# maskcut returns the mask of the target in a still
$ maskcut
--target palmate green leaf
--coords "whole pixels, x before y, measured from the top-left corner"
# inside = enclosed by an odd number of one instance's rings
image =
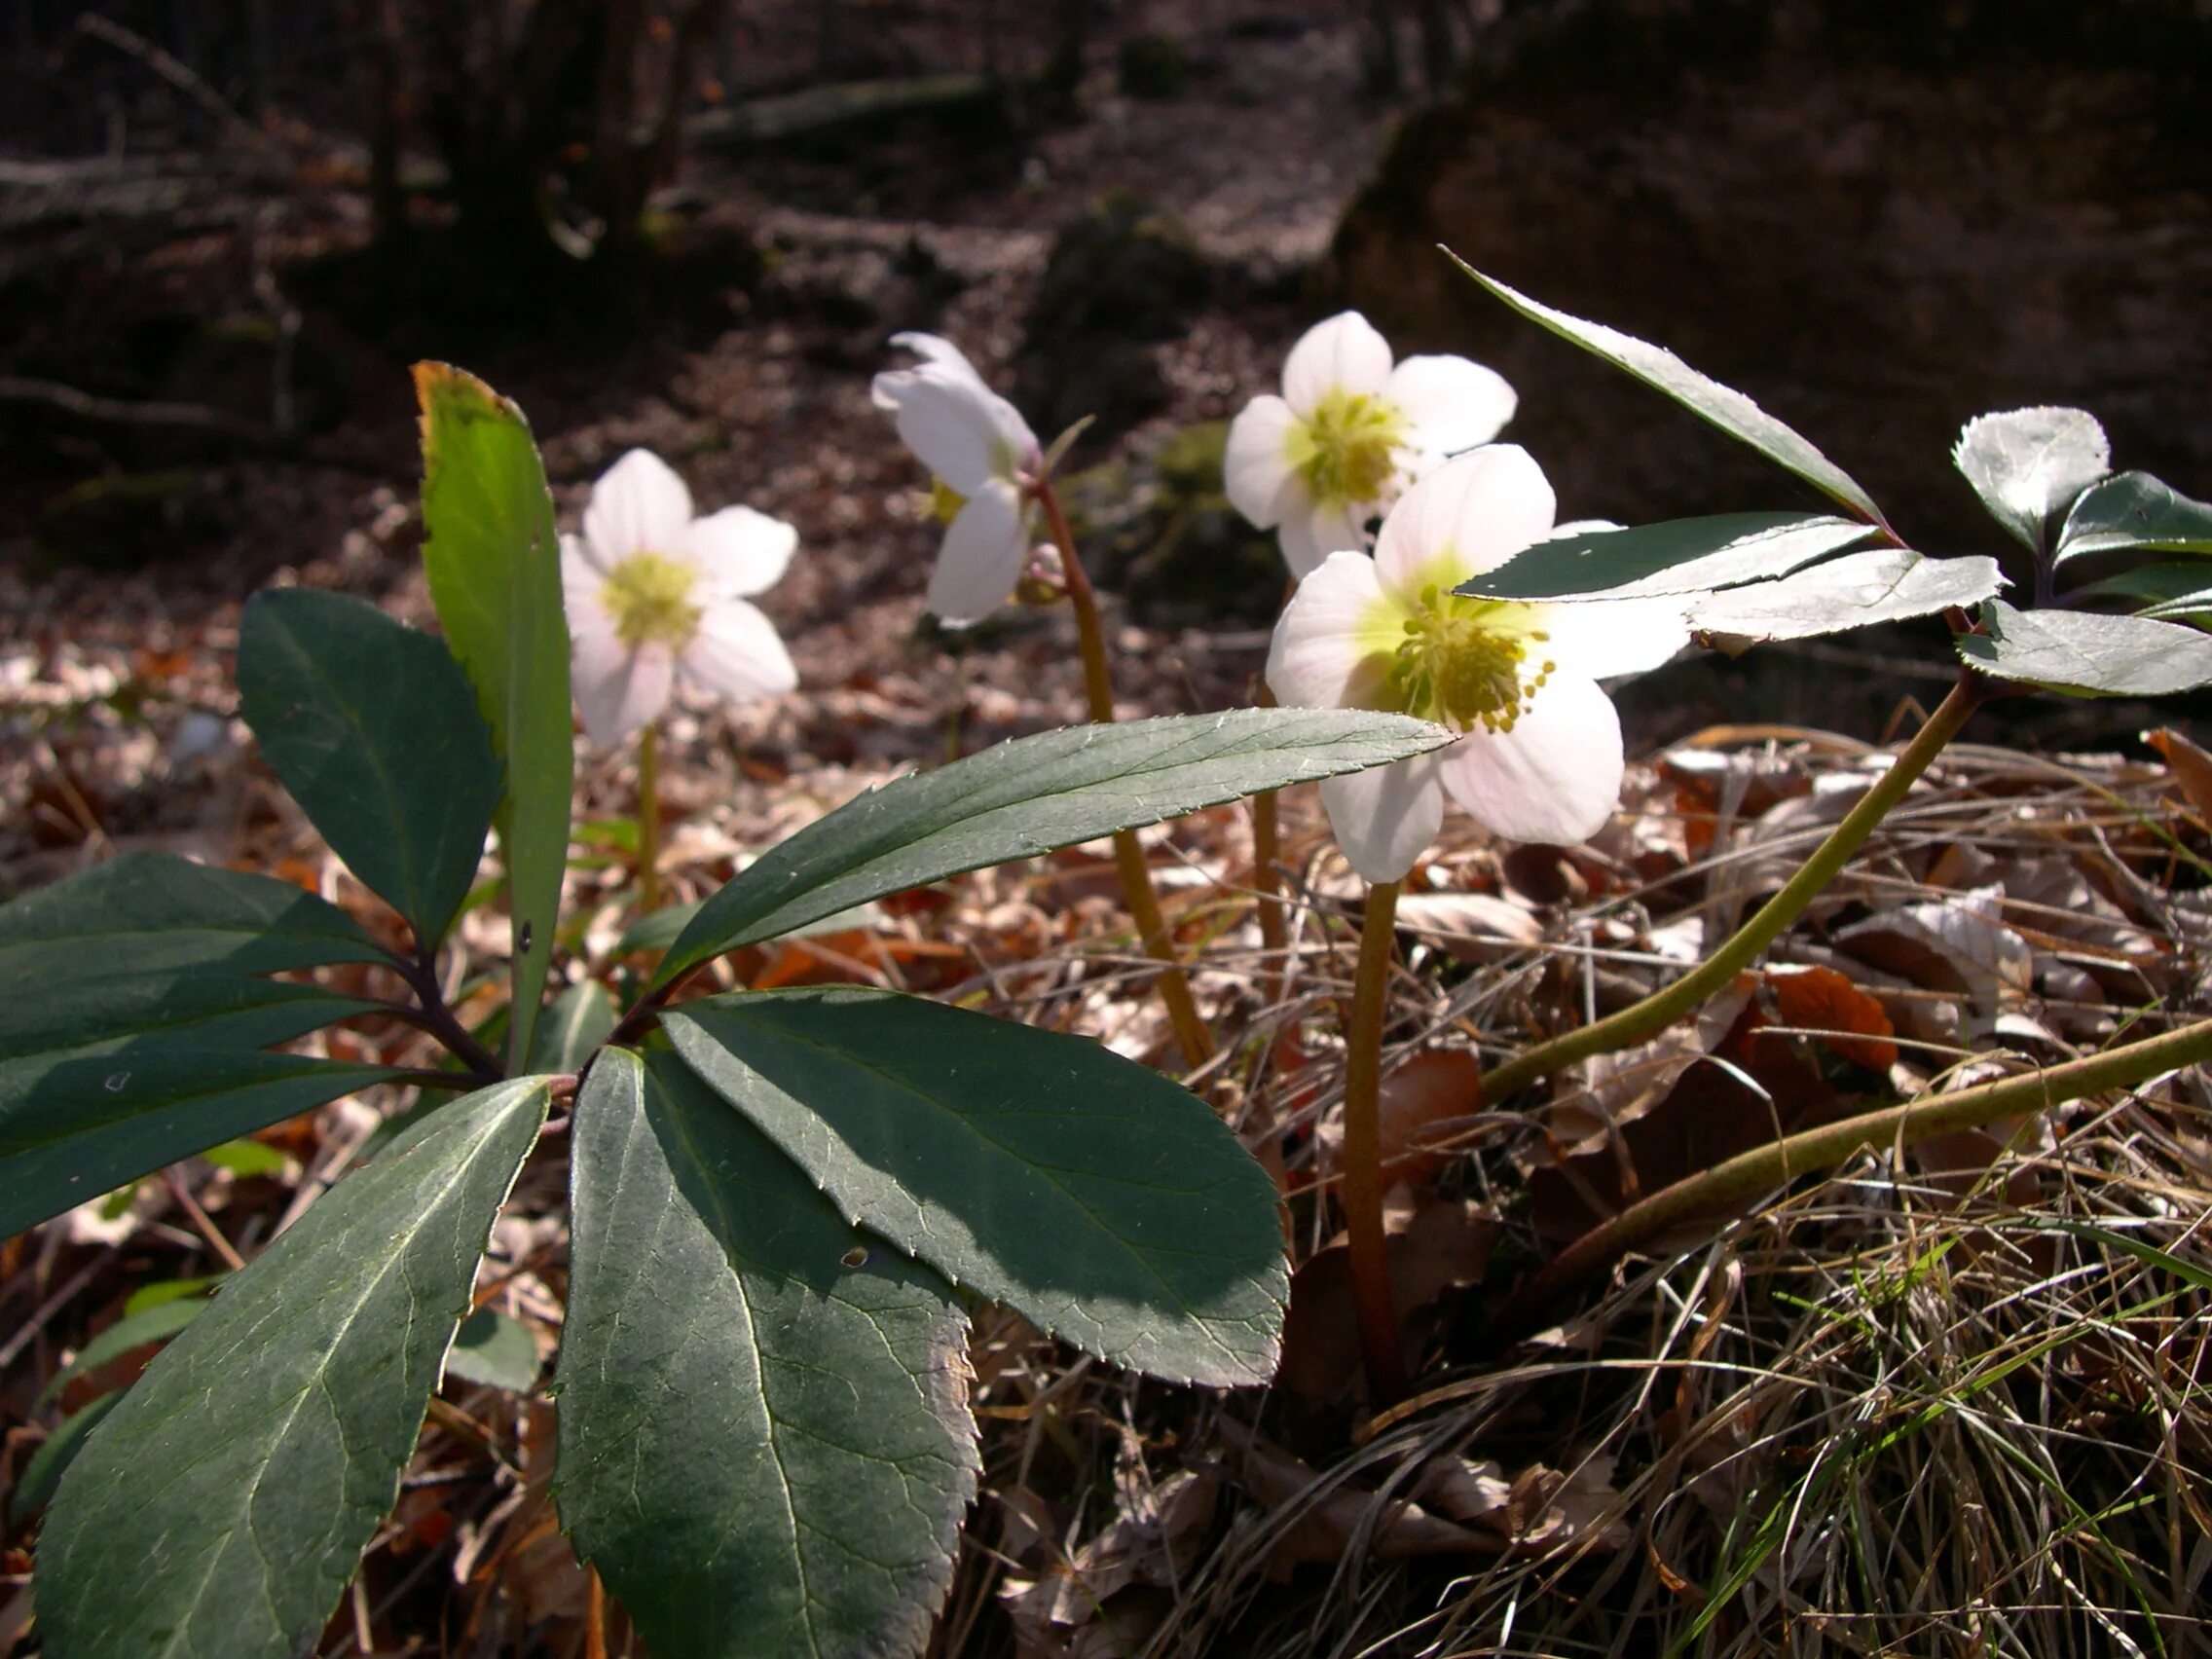
[[[317,1201],[297,1224],[223,1286],[212,1305],[160,1355],[85,1446],[63,1481],[39,1546],[34,1584],[47,1659],[283,1659],[310,1651],[381,1518],[391,1506],[494,1219],[546,1114],[544,1082],[523,1079],[474,1093],[426,1120]]]
[[[535,1035],[530,1069],[535,1073],[558,1075],[574,1073],[615,1027],[617,1016],[612,995],[597,980],[582,979],[568,987],[554,1002]]]
[[[2093,695],[2157,696],[2212,683],[2212,639],[2195,628],[2147,618],[2060,610],[2022,611],[1994,599],[1982,610],[1988,635],[1956,635],[1953,644],[1963,660],[1986,673],[2061,691]]]
[[[714,895],[680,936],[654,977],[664,985],[711,957],[752,942],[783,936],[846,908],[956,874],[1166,820],[1246,794],[1348,772],[1428,752],[1453,739],[1445,729],[1402,716],[1356,711],[1268,709],[1073,727],[1008,742],[927,773],[908,775],[863,794],[777,845]]]
[[[327,592],[266,590],[248,604],[241,623],[238,666],[241,712],[281,781],[350,871],[407,919],[424,951],[441,940],[474,880],[485,838],[501,794],[499,768],[469,682],[442,643],[359,601]]]
[[[2147,472],[2127,471],[2094,486],[2078,498],[2060,534],[2055,559],[2059,562],[2094,554],[2138,549],[2167,552],[2212,553],[2212,504],[2183,496]]]
[[[1274,1372],[1288,1280],[1274,1185],[1207,1106],[1172,1082],[1093,1043],[885,991],[841,987],[716,997],[687,1003],[664,1018],[677,1051],[713,1088],[791,1155],[844,1215],[907,1250],[964,1287],[1009,1304],[1042,1328],[1118,1363],[1175,1380],[1233,1385],[1265,1382]]]
[[[447,1358],[447,1374],[474,1383],[520,1392],[533,1388],[542,1368],[536,1343],[529,1327],[512,1316],[488,1308],[477,1310],[461,1322]]]
[[[135,854],[115,860],[0,907],[0,1236],[6,1236],[182,1157],[246,1133],[394,1074],[387,1069],[259,1051],[374,1005],[311,985],[265,977],[326,964],[385,961],[381,950],[343,911],[289,884],[159,855]]]
[[[2153,565],[2120,571],[2068,592],[2069,600],[2117,599],[2141,607],[2140,614],[2170,619],[2212,613],[2212,567],[2200,561],[2192,561]]]
[[[1473,596],[1525,600],[1642,597],[1695,593],[1780,577],[1877,535],[1870,525],[1830,515],[1746,513],[1676,520],[1628,529],[1577,533],[1535,543],[1503,564],[1461,584],[1456,591]]]
[[[2039,407],[1978,416],[1966,424],[1953,451],[1953,461],[1998,524],[2030,551],[2044,551],[2052,517],[2110,471],[2110,446],[2101,425],[2086,412],[2065,407]]]
[[[125,1315],[93,1337],[67,1365],[54,1375],[40,1392],[39,1403],[43,1404],[56,1395],[79,1376],[93,1372],[133,1349],[173,1337],[192,1323],[210,1305],[204,1298],[188,1296],[168,1300]]]
[[[1882,513],[1863,488],[1800,434],[1760,408],[1752,399],[1694,370],[1672,352],[1606,326],[1552,309],[1473,269],[1455,254],[1449,254],[1464,273],[1516,312],[1655,388],[1714,426],[1745,443],[1872,524],[1885,525]]]
[[[2006,581],[1995,560],[1982,557],[1931,560],[1907,549],[1878,548],[1843,556],[1781,579],[1735,588],[1693,602],[1687,609],[1688,626],[1725,643],[1743,645],[1804,639],[1972,606],[2001,590]]]
[[[508,1052],[516,1065],[529,1055],[554,939],[567,858],[573,768],[568,639],[554,514],[541,461],[521,412],[480,381],[446,364],[420,363],[414,371],[424,423],[425,571],[448,644],[468,677],[506,771],[497,821],[507,867],[515,940],[513,1001]]]
[[[572,1124],[572,1269],[559,1368],[559,1462],[553,1491],[570,1536],[635,1619],[656,1659],[816,1659],[919,1654],[949,1582],[959,1521],[975,1488],[978,1461],[967,1400],[966,1319],[942,1279],[848,1228],[801,1172],[671,1056],[606,1050],[587,1076]]]

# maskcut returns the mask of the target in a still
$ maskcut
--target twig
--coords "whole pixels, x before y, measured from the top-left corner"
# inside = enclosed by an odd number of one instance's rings
[[[106,18],[88,12],[80,16],[76,25],[79,31],[108,43],[142,63],[188,97],[231,132],[255,145],[266,145],[271,141],[265,132],[230,106],[203,78],[176,57],[132,30]]]

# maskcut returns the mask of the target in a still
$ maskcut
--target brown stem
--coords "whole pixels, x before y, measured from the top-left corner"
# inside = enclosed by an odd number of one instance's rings
[[[1931,1098],[1925,1097],[1797,1133],[1744,1153],[1652,1194],[1576,1239],[1514,1296],[1498,1319],[1493,1341],[1506,1344],[1530,1329],[1555,1301],[1624,1254],[1683,1221],[1714,1214],[1784,1187],[1802,1175],[1835,1166],[1862,1149],[1906,1146],[1932,1136],[2043,1111],[2090,1094],[2138,1087],[2152,1078],[2212,1058],[2212,1019],[2098,1054]]]
[[[1388,881],[1371,886],[1362,926],[1346,1049],[1342,1202],[1347,1231],[1352,1289],[1372,1408],[1379,1409],[1401,1397],[1408,1384],[1388,1267],[1383,1225],[1380,1122],[1381,1049],[1386,1018],[1388,978],[1394,947],[1394,918],[1400,884]]]
[[[1187,1066],[1197,1068],[1212,1056],[1215,1044],[1198,1010],[1187,977],[1175,956],[1171,936],[1152,885],[1141,845],[1132,831],[1124,830],[1112,838],[1124,902],[1147,953],[1162,965],[1156,982]],[[1088,705],[1093,722],[1112,723],[1115,718],[1111,678],[1096,597],[1083,566],[1061,504],[1049,481],[1032,486],[1061,558],[1068,594],[1077,621]]]
[[[433,1037],[466,1067],[475,1079],[474,1088],[500,1081],[507,1075],[498,1058],[462,1025],[446,1002],[433,960],[427,953],[411,958],[392,957],[392,966],[417,998],[417,1006],[385,1005],[390,1014]]]
[[[639,846],[639,912],[642,917],[659,908],[659,885],[657,867],[661,840],[658,791],[658,757],[657,721],[647,721],[641,735],[639,760],[640,779],[638,804]]]

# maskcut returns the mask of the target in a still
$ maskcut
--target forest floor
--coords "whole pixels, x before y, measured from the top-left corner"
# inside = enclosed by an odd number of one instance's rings
[[[1221,808],[1148,837],[1225,1053],[1195,1079],[1281,1184],[1298,1265],[1283,1377],[1268,1393],[1202,1395],[1110,1373],[998,1314],[973,1344],[985,1469],[936,1654],[1646,1653],[1704,1641],[1709,1651],[2196,1652],[2212,1509],[2207,1270],[2192,1230],[2212,1205],[2212,1091],[2197,1072],[1980,1135],[1859,1159],[1756,1209],[1692,1223],[1501,1350],[1490,1323],[1532,1266],[1639,1195],[1783,1131],[2065,1058],[2205,1012],[2211,763],[2175,734],[2160,760],[1958,745],[1795,930],[1697,1019],[1510,1102],[1476,1095],[1479,1066],[1637,996],[1723,937],[1878,774],[1890,734],[1727,722],[1728,705],[1660,678],[1621,692],[1635,763],[1616,822],[1584,850],[1502,849],[1456,817],[1404,901],[1392,1017],[1393,1252],[1416,1395],[1379,1420],[1359,1384],[1332,1209],[1342,1090],[1340,1022],[1361,902],[1306,792],[1286,797],[1293,944],[1281,958],[1260,946],[1247,817]],[[1055,234],[1105,192],[1134,190],[1181,216],[1218,276],[1179,335],[1153,347],[1167,401],[1115,440],[1138,455],[1271,387],[1303,317],[1299,284],[1385,139],[1393,112],[1362,95],[1358,28],[1200,0],[1171,18],[1194,48],[1190,87],[1163,102],[1119,91],[1113,50],[1167,10],[1124,7],[1095,48],[1077,118],[1032,134],[1019,161],[910,134],[892,153],[701,164],[685,180],[697,224],[739,226],[770,251],[765,272],[624,350],[513,342],[454,350],[530,414],[567,524],[611,461],[641,444],[675,462],[704,508],[742,500],[797,525],[802,552],[763,606],[792,645],[801,688],[771,706],[678,709],[663,751],[671,897],[711,889],[743,856],[898,771],[1083,718],[1082,684],[1066,610],[1022,611],[961,642],[925,625],[920,597],[937,540],[923,479],[866,394],[895,326],[947,334],[996,382],[1012,374]],[[426,622],[406,366],[357,329],[312,315],[302,330],[343,391],[307,457],[209,455],[128,428],[45,433],[0,475],[0,889],[28,890],[118,849],[163,849],[280,873],[360,909],[371,905],[275,786],[238,721],[229,667],[242,599],[270,580],[350,590]],[[146,1348],[62,1378],[73,1357],[151,1288],[215,1272],[299,1213],[399,1097],[336,1106],[257,1137],[268,1157],[202,1162],[0,1246],[0,1483],[18,1489],[56,1419],[135,1374]],[[546,1502],[552,1407],[528,1392],[455,1377],[402,1501],[325,1640],[324,1653],[582,1653],[586,1587]],[[866,926],[737,959],[730,982],[866,981],[955,996],[1172,1063],[1099,851],[1081,850],[889,903]],[[282,274],[360,236],[351,199],[296,185],[244,214],[48,275],[0,373],[65,381],[75,350],[96,393],[180,398],[197,383],[132,377],[129,339],[178,317],[282,317]],[[176,555],[129,571],[47,566],[35,548],[40,510],[74,475],[181,463],[198,479]],[[1245,703],[1266,650],[1262,622],[1162,626],[1113,604],[1119,694],[1128,715]],[[565,1215],[556,1168],[532,1166],[495,1238],[496,1300],[548,1359],[559,1333]],[[631,757],[582,753],[576,960],[603,962],[627,917]],[[11,1517],[0,1566],[0,1655],[32,1652],[26,1520]],[[507,953],[500,922],[475,912],[458,935],[462,964]],[[1898,724],[1951,676],[1899,670]],[[337,1040],[392,1059],[414,1039],[374,1025]],[[973,49],[922,26],[906,44],[943,63]]]

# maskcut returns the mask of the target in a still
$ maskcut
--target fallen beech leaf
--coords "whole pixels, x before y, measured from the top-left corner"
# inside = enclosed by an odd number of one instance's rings
[[[1432,1051],[1413,1056],[1381,1082],[1378,1103],[1380,1153],[1385,1186],[1401,1182],[1419,1188],[1431,1181],[1447,1161],[1449,1155],[1422,1149],[1420,1131],[1433,1123],[1471,1116],[1482,1109],[1481,1067],[1477,1057],[1465,1049]]]
[[[1473,892],[1410,893],[1399,900],[1395,920],[1399,930],[1438,941],[1456,962],[1485,965],[1542,941],[1543,925],[1531,912],[1500,897]]]
[[[1766,982],[1774,997],[1780,1024],[1825,1034],[1818,1041],[1850,1061],[1878,1073],[1885,1073],[1899,1058],[1894,1026],[1880,1003],[1836,970],[1825,967],[1777,966],[1766,970]]]
[[[1223,1440],[1241,1454],[1237,1465],[1252,1498],[1273,1510],[1297,1504],[1298,1516],[1277,1539],[1270,1559],[1269,1575],[1273,1582],[1285,1582],[1300,1565],[1339,1563],[1359,1538],[1366,1556],[1377,1561],[1443,1555],[1494,1554],[1499,1546],[1493,1538],[1436,1515],[1417,1503],[1400,1499],[1382,1502],[1371,1489],[1337,1483],[1315,1503],[1303,1502],[1325,1479],[1309,1466],[1239,1423],[1225,1418],[1215,1425]]]
[[[2142,733],[2142,740],[2165,759],[2175,781],[2192,809],[2200,818],[2212,823],[2212,755],[2175,728],[2160,727]]]

